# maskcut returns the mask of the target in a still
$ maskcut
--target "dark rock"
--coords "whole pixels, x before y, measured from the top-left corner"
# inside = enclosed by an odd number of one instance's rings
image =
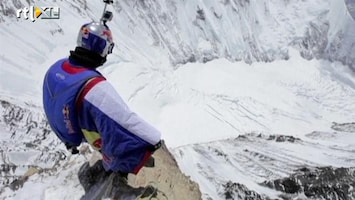
[[[345,132],[355,133],[355,122],[349,123],[339,123],[333,122],[333,123],[331,127],[333,130]]]
[[[355,188],[355,176],[354,174],[355,168],[344,168],[322,167],[311,169],[304,167],[299,170],[294,174],[287,178],[264,182],[262,185],[290,194],[300,193],[304,193],[308,198],[317,199],[324,199],[329,200],[333,199],[346,200],[350,200],[355,198],[355,191],[350,188]]]
[[[259,194],[254,191],[249,190],[246,186],[239,183],[231,182],[233,181],[229,181],[224,184],[223,185],[223,190],[224,190],[223,194],[226,200],[227,199],[235,199],[254,200],[266,200],[270,198],[263,196]]]
[[[277,142],[289,142],[294,143],[296,141],[300,141],[300,139],[298,138],[293,137],[295,136],[279,135],[270,135],[267,140],[275,140]]]
[[[85,191],[87,192],[92,188],[95,183],[99,182],[103,182],[109,177],[112,172],[106,172],[103,167],[101,160],[97,162],[92,166],[90,167],[88,162],[81,166],[81,167],[78,174],[79,180]]]
[[[139,196],[145,196],[154,197],[154,193],[156,193],[156,189],[151,186],[134,188],[127,183],[127,173],[114,172],[110,171],[105,171],[102,165],[102,161],[100,160],[90,167],[89,163],[85,163],[80,169],[78,174],[79,180],[85,191],[85,195],[80,199],[85,200],[100,200],[104,198],[115,199],[135,199]]]

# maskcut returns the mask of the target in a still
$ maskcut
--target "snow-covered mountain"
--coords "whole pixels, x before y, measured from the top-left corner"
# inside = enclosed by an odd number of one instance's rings
[[[353,0],[346,0],[345,2],[347,6],[349,13],[353,18],[355,21],[355,1]]]
[[[168,0],[164,1],[146,0],[135,1],[121,0],[108,7],[114,14],[114,20],[108,23],[114,34],[116,47],[102,71],[134,110],[161,130],[167,145],[173,153],[182,171],[199,184],[203,199],[290,199],[294,198],[315,199],[355,199],[354,185],[355,147],[355,106],[354,102],[355,96],[355,23],[343,0],[276,1],[262,0],[206,0],[202,1]],[[71,156],[51,133],[43,115],[41,104],[41,89],[43,76],[47,68],[57,59],[67,56],[69,51],[74,48],[78,29],[83,23],[99,19],[104,6],[101,1],[69,0],[56,1],[0,0],[0,75],[1,125],[0,147],[1,181],[4,186],[1,190],[0,197],[6,199],[79,199],[83,192],[76,175],[81,165],[88,159],[86,155],[77,157]],[[60,19],[38,19],[34,22],[16,17],[16,10],[31,6],[60,6]],[[13,182],[29,170],[34,169],[41,171],[24,181]],[[12,192],[9,186],[21,188]],[[335,177],[328,175],[338,173],[343,174]],[[314,179],[325,180],[316,184]],[[33,196],[27,196],[30,190]]]

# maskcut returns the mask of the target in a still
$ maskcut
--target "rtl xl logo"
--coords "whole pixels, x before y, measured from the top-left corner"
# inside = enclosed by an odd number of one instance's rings
[[[31,6],[28,8],[26,7],[22,9],[17,10],[17,13],[16,11],[17,18],[21,18],[21,13],[23,16],[25,20],[29,19],[33,22],[37,19],[39,18],[44,19],[59,19],[60,17],[60,9],[59,7],[49,6],[43,7]]]

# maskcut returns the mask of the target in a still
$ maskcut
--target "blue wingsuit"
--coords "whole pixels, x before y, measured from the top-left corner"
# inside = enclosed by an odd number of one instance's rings
[[[129,109],[126,104],[108,81],[95,69],[91,69],[76,65],[67,58],[58,61],[52,65],[46,74],[43,85],[43,101],[45,113],[48,119],[49,124],[57,136],[66,144],[72,146],[78,146],[83,142],[89,142],[94,148],[102,153],[104,166],[106,170],[119,171],[129,173],[137,173],[155,150],[158,143],[160,145],[161,133]]]

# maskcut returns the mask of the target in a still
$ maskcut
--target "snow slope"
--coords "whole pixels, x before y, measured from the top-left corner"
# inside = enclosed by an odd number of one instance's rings
[[[355,20],[355,1],[353,0],[347,0],[345,1],[350,15],[351,15],[354,20]]]
[[[355,117],[351,110],[355,109],[353,101],[355,84],[353,72],[346,67],[338,63],[331,63],[321,60],[308,61],[303,59],[295,52],[288,61],[277,61],[270,63],[254,63],[250,65],[241,62],[237,63],[231,63],[226,60],[216,60],[203,64],[192,63],[180,66],[177,70],[168,72],[148,72],[151,70],[135,65],[119,65],[117,71],[111,73],[108,77],[116,77],[123,82],[117,87],[124,95],[126,90],[134,91],[126,97],[134,107],[145,112],[149,119],[157,121],[160,128],[165,134],[168,146],[173,147],[188,144],[222,139],[253,131],[261,131],[271,133],[278,133],[300,135],[308,133],[314,130],[330,130],[332,121],[345,122],[352,121]],[[127,76],[129,70],[132,74]],[[149,107],[144,106],[149,103]]]
[[[346,10],[345,4],[342,0],[326,1],[180,1],[175,0],[161,1],[117,1],[114,6],[114,19],[110,24],[117,46],[105,66],[101,70],[134,110],[161,130],[167,145],[173,152],[182,170],[200,185],[204,199],[224,199],[223,186],[229,181],[241,183],[251,190],[275,198],[280,192],[260,186],[260,182],[287,176],[302,166],[312,167],[329,165],[337,167],[354,167],[354,131],[347,132],[330,129],[334,122],[343,123],[355,121],[355,74],[348,66],[354,67],[355,23]],[[77,157],[68,155],[63,146],[49,131],[41,109],[41,88],[43,76],[46,70],[55,60],[68,55],[68,51],[74,48],[78,27],[102,14],[103,4],[98,1],[35,1],[36,5],[58,5],[61,9],[61,20],[38,20],[34,22],[14,18],[14,10],[31,5],[34,1],[0,1],[0,45],[2,49],[0,53],[0,92],[3,117],[0,122],[3,131],[0,137],[1,147],[1,181],[6,185],[33,167],[40,168],[41,172],[30,177],[20,190],[13,192],[8,186],[1,189],[0,197],[6,199],[79,199],[83,192],[76,176],[77,171],[91,154]],[[271,134],[287,134],[301,139],[295,143],[280,143],[266,139]],[[233,139],[246,134],[247,140]],[[256,137],[259,133],[264,134],[262,138]]]

